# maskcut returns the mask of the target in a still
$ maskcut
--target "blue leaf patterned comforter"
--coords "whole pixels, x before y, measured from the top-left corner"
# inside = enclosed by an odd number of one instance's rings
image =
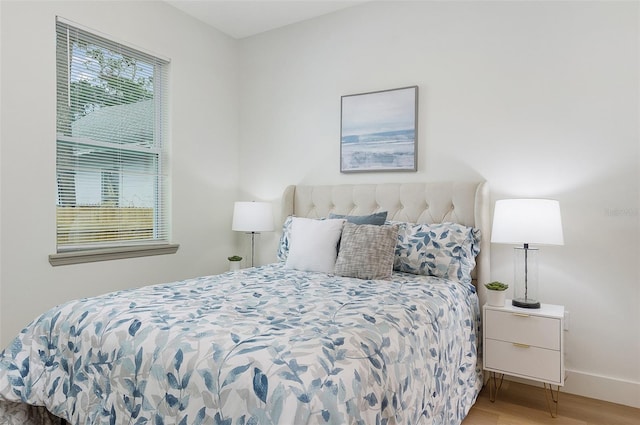
[[[74,424],[214,424],[218,425],[271,424],[459,424],[474,402],[482,383],[477,356],[479,336],[479,304],[473,287],[432,277],[394,273],[394,281],[370,281],[285,269],[281,263],[263,267],[124,291],[70,302],[46,312],[25,329],[0,356],[0,415],[8,424],[47,423],[50,417],[43,409],[27,410],[28,405],[43,406],[54,415]]]

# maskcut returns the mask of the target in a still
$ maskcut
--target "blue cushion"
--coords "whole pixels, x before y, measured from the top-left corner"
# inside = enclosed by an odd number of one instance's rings
[[[387,216],[387,211],[383,211],[368,215],[359,216],[347,215],[342,215],[330,213],[328,218],[333,219],[346,219],[350,223],[358,225],[364,224],[381,225],[385,223]]]

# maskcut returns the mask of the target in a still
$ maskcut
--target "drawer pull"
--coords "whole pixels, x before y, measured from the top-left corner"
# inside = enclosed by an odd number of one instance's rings
[[[511,313],[515,316],[522,317],[530,317],[530,315],[529,314],[519,313]]]
[[[512,342],[513,346],[521,348],[528,348],[531,346],[527,344],[517,343],[513,343]]]

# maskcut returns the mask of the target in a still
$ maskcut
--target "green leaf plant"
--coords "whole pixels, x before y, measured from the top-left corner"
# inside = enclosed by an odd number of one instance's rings
[[[484,285],[488,290],[501,291],[508,289],[509,285],[498,281],[488,283]]]

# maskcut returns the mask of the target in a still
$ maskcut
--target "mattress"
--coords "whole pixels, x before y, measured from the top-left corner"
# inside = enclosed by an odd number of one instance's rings
[[[359,279],[288,269],[281,262],[265,266],[124,291],[69,302],[50,310],[28,325],[0,355],[0,415],[8,424],[49,423],[52,414],[74,424],[460,424],[483,386],[478,356],[480,312],[474,286],[433,277],[394,272],[391,281]]]

